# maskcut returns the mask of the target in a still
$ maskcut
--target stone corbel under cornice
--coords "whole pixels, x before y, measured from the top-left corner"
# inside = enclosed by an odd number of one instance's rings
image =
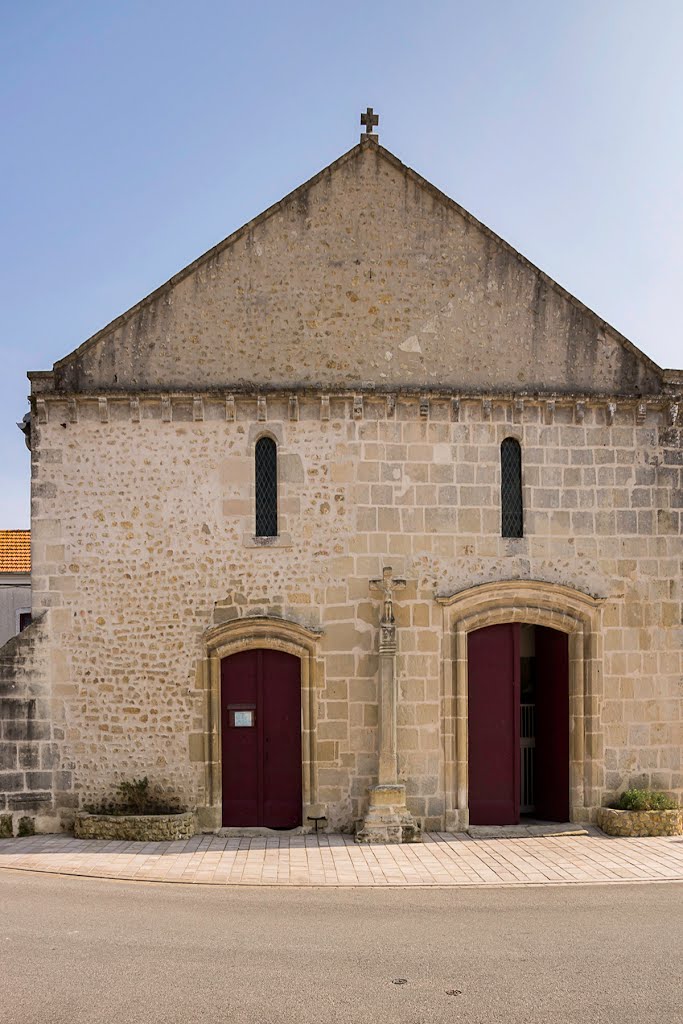
[[[494,393],[408,390],[388,393],[380,390],[324,392],[315,389],[255,391],[124,391],[61,393],[42,386],[48,374],[42,375],[32,397],[32,406],[39,424],[54,421],[75,426],[90,421],[112,426],[122,422],[142,423],[147,420],[160,420],[165,423],[250,420],[258,421],[319,419],[324,422],[330,419],[370,420],[399,418],[460,422],[489,422],[493,424],[566,424],[605,426],[645,425],[650,414],[655,414],[649,425],[677,426],[680,420],[680,399],[671,394],[642,395],[595,395],[584,393],[525,393],[503,392]]]

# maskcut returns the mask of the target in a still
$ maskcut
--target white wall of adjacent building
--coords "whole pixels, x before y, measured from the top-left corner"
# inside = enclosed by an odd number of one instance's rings
[[[30,621],[31,604],[30,573],[0,573],[0,647],[20,631],[21,627]]]

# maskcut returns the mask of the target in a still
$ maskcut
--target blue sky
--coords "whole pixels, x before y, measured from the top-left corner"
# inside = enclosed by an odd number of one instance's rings
[[[27,409],[27,369],[45,369],[208,248],[355,144],[360,112],[368,104],[379,110],[381,143],[449,194],[665,366],[683,366],[680,307],[683,269],[683,169],[681,133],[683,5],[679,0],[479,0],[300,2],[137,0],[97,3],[74,0],[0,0],[0,108],[4,154],[0,165],[0,527],[28,527],[28,453],[14,424]]]

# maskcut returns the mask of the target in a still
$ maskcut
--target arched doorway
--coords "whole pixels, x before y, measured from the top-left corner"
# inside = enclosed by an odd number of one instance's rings
[[[517,824],[523,815],[542,820],[567,821],[570,813],[569,684],[568,634],[548,627],[512,622],[486,626],[468,634],[468,771],[469,819],[471,824]]]
[[[222,813],[222,825],[227,826],[261,826],[276,829],[290,829],[302,825],[301,665],[300,658],[286,651],[263,648],[255,648],[230,655],[221,660]]]
[[[491,625],[519,623],[548,629],[566,635],[568,648],[569,726],[569,821],[591,821],[600,805],[604,778],[603,743],[599,713],[602,684],[602,638],[600,621],[602,600],[569,587],[536,580],[508,580],[479,585],[436,599],[443,609],[443,644],[442,649],[444,714],[443,718],[445,821],[446,828],[458,831],[467,828],[470,822],[468,733],[469,727],[469,635]]]
[[[223,760],[226,704],[255,703],[248,698],[225,701],[223,693],[224,666],[239,667],[239,662],[231,660],[237,655],[269,652],[291,656],[290,669],[293,678],[295,672],[299,689],[300,741],[298,767],[301,779],[300,799],[301,803],[300,818],[305,826],[310,815],[321,815],[321,805],[317,801],[316,719],[317,709],[316,693],[324,684],[324,664],[317,654],[321,633],[289,620],[266,616],[233,618],[212,626],[204,635],[206,655],[198,665],[198,685],[204,692],[204,730],[197,745],[199,756],[193,759],[204,762],[204,800],[197,807],[199,821],[203,829],[219,829],[227,819],[224,813],[223,789],[225,776]],[[248,725],[232,725],[233,732],[250,729]],[[236,721],[245,723],[249,719],[241,715]],[[249,711],[250,707],[230,709],[234,711]],[[238,778],[233,771],[230,778]]]

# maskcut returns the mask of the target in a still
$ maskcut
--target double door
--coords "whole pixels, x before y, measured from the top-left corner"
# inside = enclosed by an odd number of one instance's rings
[[[223,826],[262,826],[277,829],[294,828],[302,824],[301,700],[300,659],[287,653],[266,648],[236,653],[221,662],[221,702]]]
[[[522,785],[521,771],[524,746],[520,725],[520,624],[504,623],[474,631],[468,635],[468,782],[470,823],[479,825],[514,824],[519,823]],[[541,820],[566,821],[569,817],[569,707],[567,634],[543,627],[535,627],[535,666],[536,686],[534,716],[534,817]]]

